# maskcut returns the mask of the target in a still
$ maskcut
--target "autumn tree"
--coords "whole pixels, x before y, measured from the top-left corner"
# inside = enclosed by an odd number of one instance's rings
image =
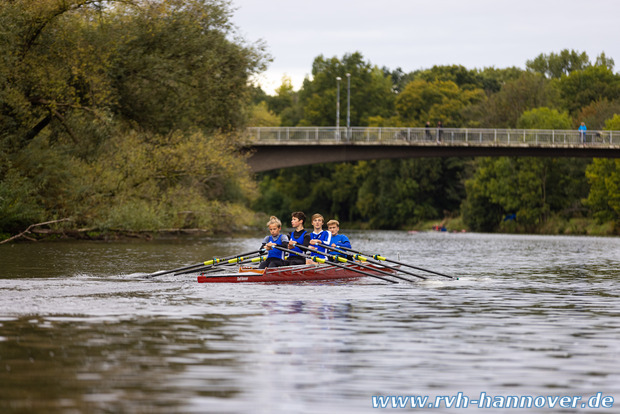
[[[73,217],[75,225],[130,225],[129,215],[158,217],[142,224],[148,227],[178,225],[177,210],[213,212],[234,222],[234,215],[247,215],[244,205],[253,191],[247,167],[236,151],[238,137],[229,132],[243,126],[248,113],[246,104],[251,94],[248,78],[262,68],[267,59],[260,44],[249,45],[238,38],[230,21],[230,4],[224,0],[169,0],[158,2],[143,0],[15,0],[0,2],[0,147],[0,214],[3,218],[0,231],[13,229],[26,223],[50,217]],[[205,225],[194,213],[194,219],[182,221],[182,226]],[[202,162],[177,162],[190,156]],[[209,154],[220,158],[214,161]]]
[[[486,99],[465,108],[463,112],[464,116],[469,122],[474,123],[481,127],[492,128],[515,128],[518,120],[524,111],[539,107],[557,107],[558,95],[551,81],[539,74],[524,72],[519,77],[504,84],[499,92],[491,95]]]

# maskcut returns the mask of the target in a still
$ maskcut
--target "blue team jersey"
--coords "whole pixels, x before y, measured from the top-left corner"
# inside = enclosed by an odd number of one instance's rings
[[[280,246],[288,243],[288,236],[281,234],[275,239],[270,235],[266,237],[263,241],[262,246],[266,245],[268,243],[274,243]],[[285,252],[278,249],[273,248],[268,251],[267,258],[275,258],[279,259],[284,260]]]
[[[308,231],[304,230],[303,229],[299,237],[295,238],[294,233],[295,235],[295,231],[291,232],[290,237],[289,235],[290,240],[294,241],[299,244],[303,246],[304,239]],[[298,247],[296,246],[290,249],[299,253],[303,253],[303,251]],[[291,253],[290,256],[298,256],[300,255],[295,255]]]
[[[317,240],[315,239],[321,240],[321,242],[328,245],[331,244],[331,234],[328,230],[324,230],[319,233],[312,232],[310,235],[311,240]],[[313,256],[317,256],[321,258],[326,259],[326,256],[312,251],[311,255]],[[327,250],[323,247],[317,246],[315,246],[319,252],[323,252],[323,253]]]
[[[330,245],[336,244],[336,248],[346,247],[344,248],[350,248],[352,247],[350,242],[347,236],[345,235],[337,234],[339,235],[332,236]],[[333,253],[340,256],[344,256],[344,254],[335,251],[331,252]]]

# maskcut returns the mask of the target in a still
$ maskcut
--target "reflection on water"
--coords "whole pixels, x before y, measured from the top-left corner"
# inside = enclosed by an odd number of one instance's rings
[[[251,250],[261,239],[199,240],[164,243],[71,243],[0,246],[0,409],[2,413],[73,413],[77,412],[184,413],[263,413],[372,412],[372,395],[454,395],[460,391],[475,397],[482,392],[499,395],[594,395],[597,391],[620,399],[620,240],[597,238],[382,232],[351,233],[358,248],[461,277],[457,282],[435,277],[428,281],[393,285],[374,280],[349,283],[258,285],[202,285],[188,276],[167,275],[153,280],[141,279],[141,273],[187,265],[217,255]],[[451,412],[455,409],[436,409],[432,412]]]

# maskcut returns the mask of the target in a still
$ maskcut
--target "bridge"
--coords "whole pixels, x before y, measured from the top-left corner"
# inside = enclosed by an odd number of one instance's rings
[[[387,128],[365,127],[338,128],[334,127],[253,127],[246,130],[245,148],[250,154],[248,162],[254,173],[282,168],[323,163],[365,160],[428,157],[520,156],[620,158],[620,131],[588,131],[584,134],[574,130],[492,129],[452,128]]]

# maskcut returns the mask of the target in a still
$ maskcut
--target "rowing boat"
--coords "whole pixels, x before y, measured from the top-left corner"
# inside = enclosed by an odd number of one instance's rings
[[[310,264],[312,265],[294,266],[288,266],[273,268],[260,269],[243,266],[239,267],[238,273],[208,274],[202,274],[197,277],[198,283],[236,283],[281,282],[321,281],[339,279],[351,279],[364,277],[365,275],[378,275],[383,274],[369,269],[369,265],[360,266],[353,264],[342,267],[338,267],[328,264],[322,264],[318,265]],[[388,270],[384,268],[380,270]]]

